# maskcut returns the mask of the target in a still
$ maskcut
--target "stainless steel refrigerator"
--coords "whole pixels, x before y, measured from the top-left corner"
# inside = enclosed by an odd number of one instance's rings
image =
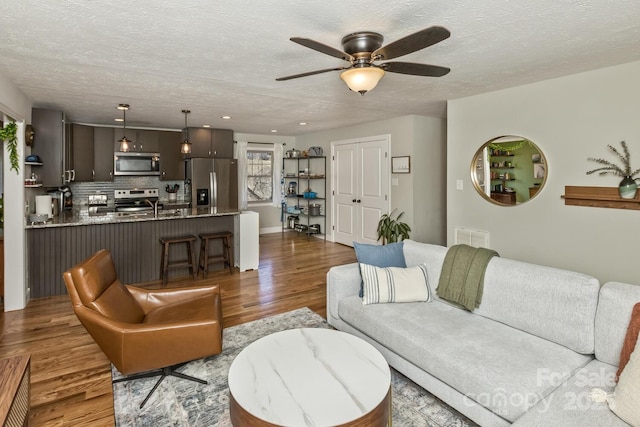
[[[191,207],[205,208],[207,207],[212,209],[214,213],[238,212],[238,184],[237,159],[207,158],[192,158],[185,160],[185,176],[186,182],[190,187],[190,199]]]

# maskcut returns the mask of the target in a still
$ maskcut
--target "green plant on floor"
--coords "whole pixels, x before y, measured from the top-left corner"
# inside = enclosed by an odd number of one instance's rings
[[[399,213],[394,219],[394,215],[397,209],[394,209],[391,213],[382,215],[379,221],[377,229],[378,240],[382,239],[382,244],[397,242],[409,238],[411,229],[408,224],[400,221],[400,219],[404,214],[404,212]]]
[[[0,128],[0,140],[3,140],[7,142],[7,151],[9,152],[10,164],[10,169],[16,171],[17,175],[19,171],[19,158],[17,150],[17,126],[15,122],[11,122],[4,127]]]

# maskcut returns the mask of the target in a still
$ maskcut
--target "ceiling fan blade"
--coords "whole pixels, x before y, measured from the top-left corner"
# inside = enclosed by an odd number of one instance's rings
[[[326,45],[308,38],[292,37],[290,40],[301,45],[306,47],[317,51],[346,61],[350,61],[354,59],[350,54]]]
[[[450,68],[432,65],[406,62],[389,62],[380,64],[380,68],[386,71],[396,73],[413,75],[435,77],[442,77],[450,72]]]
[[[378,49],[372,53],[372,57],[382,60],[390,60],[425,48],[440,42],[448,38],[451,34],[449,30],[440,26],[433,26],[428,28],[404,37]]]
[[[303,73],[293,75],[277,78],[276,77],[276,81],[282,81],[294,79],[313,75],[318,74],[324,73],[332,71],[336,71],[345,70],[351,68],[351,66],[346,66],[348,67],[341,67],[325,69],[319,70]]]

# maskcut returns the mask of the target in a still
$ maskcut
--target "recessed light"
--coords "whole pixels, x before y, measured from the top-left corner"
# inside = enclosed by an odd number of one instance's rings
[[[123,111],[123,110],[125,111],[129,109],[129,104],[119,104],[116,108],[119,110]]]
[[[123,119],[121,118],[115,118],[114,121],[117,122],[123,122]]]
[[[208,124],[205,124],[201,126],[204,128],[209,128],[212,126]]]
[[[301,126],[305,126],[309,123],[305,122],[299,122],[299,125]]]
[[[272,128],[271,133],[276,133],[279,131],[275,129],[273,129]]]
[[[231,119],[233,117],[226,115],[225,116],[221,116],[222,119],[227,120]]]

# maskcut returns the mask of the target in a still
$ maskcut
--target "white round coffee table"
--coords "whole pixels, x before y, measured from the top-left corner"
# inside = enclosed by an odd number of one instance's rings
[[[228,376],[230,396],[230,415],[233,426],[318,426],[387,426],[390,420],[391,386],[390,369],[384,358],[373,346],[361,339],[346,333],[329,329],[313,328],[302,328],[275,333],[255,341],[240,352],[231,365]]]

